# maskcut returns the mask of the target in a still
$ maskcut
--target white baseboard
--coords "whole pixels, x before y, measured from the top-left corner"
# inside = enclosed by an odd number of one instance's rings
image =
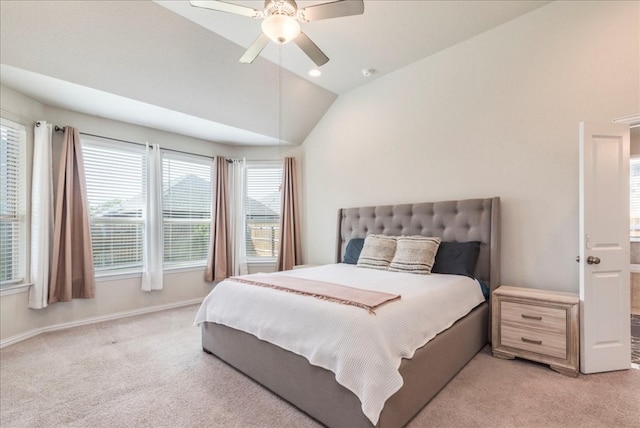
[[[108,321],[165,310],[202,303],[203,298],[196,298],[196,299],[153,306],[101,316],[95,317],[53,325],[35,329],[9,337],[0,341],[0,349],[12,345],[47,332],[55,331],[102,322]]]

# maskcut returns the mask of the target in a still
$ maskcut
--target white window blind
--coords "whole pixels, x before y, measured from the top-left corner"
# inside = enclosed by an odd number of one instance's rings
[[[630,236],[632,240],[640,241],[640,157],[634,157],[630,159]]]
[[[26,172],[24,151],[26,144],[26,134],[24,126],[1,118],[0,125],[0,284],[5,285],[23,282],[25,277],[24,260],[25,222],[25,176]]]
[[[142,267],[143,247],[143,210],[145,206],[146,172],[146,156],[144,148],[133,144],[106,142],[83,137],[82,142],[88,202],[90,214],[93,255],[96,272],[138,270]]]
[[[210,158],[195,156],[189,156],[169,151],[163,151],[162,158],[163,193],[164,264],[165,267],[179,267],[205,264],[209,245],[210,230],[213,163]]]
[[[278,163],[248,163],[245,172],[245,202],[246,252],[248,260],[274,260],[277,256],[279,247],[281,198],[282,164]]]

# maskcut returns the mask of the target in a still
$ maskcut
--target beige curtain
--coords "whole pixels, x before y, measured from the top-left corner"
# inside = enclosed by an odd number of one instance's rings
[[[295,158],[287,157],[284,164],[281,200],[280,242],[276,270],[280,271],[285,270],[289,270],[302,262],[300,236],[301,232],[299,222],[299,211],[297,193],[296,175]]]
[[[232,269],[232,263],[230,233],[228,185],[227,180],[228,169],[226,157],[217,156],[215,160],[215,183],[212,198],[212,216],[209,251],[207,265],[205,275],[205,279],[210,282],[223,280],[231,275]]]
[[[66,125],[64,135],[56,198],[50,290],[49,295],[49,303],[66,302],[74,298],[93,298],[95,294],[95,279],[86,192],[84,170],[79,133],[77,129]]]

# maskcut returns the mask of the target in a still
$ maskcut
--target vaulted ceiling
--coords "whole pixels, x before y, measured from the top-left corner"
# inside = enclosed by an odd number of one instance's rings
[[[300,145],[339,95],[540,7],[549,1],[398,1],[366,0],[364,14],[301,24],[303,30],[330,58],[320,77],[312,78],[307,73],[315,65],[293,44],[278,46],[270,44],[252,64],[242,64],[237,61],[260,32],[260,21],[249,18],[193,7],[186,1],[4,1],[0,2],[0,83],[49,105],[227,144],[262,145],[283,142]],[[262,1],[235,1],[234,3],[261,9]],[[324,1],[297,1],[300,8]],[[363,76],[362,69],[375,69],[369,77]]]

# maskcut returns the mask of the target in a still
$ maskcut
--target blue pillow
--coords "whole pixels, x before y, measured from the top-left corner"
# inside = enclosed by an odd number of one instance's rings
[[[343,260],[343,263],[350,264],[357,264],[358,260],[364,244],[364,238],[352,238],[347,244]]]
[[[480,242],[475,241],[463,242],[446,242],[442,241],[439,247],[435,258],[435,262],[432,269],[432,273],[452,274],[468,276],[474,278],[475,268],[480,249]]]
[[[490,288],[488,284],[486,282],[479,279],[477,279],[478,282],[482,291],[484,297],[486,301],[488,301],[490,297]]]

